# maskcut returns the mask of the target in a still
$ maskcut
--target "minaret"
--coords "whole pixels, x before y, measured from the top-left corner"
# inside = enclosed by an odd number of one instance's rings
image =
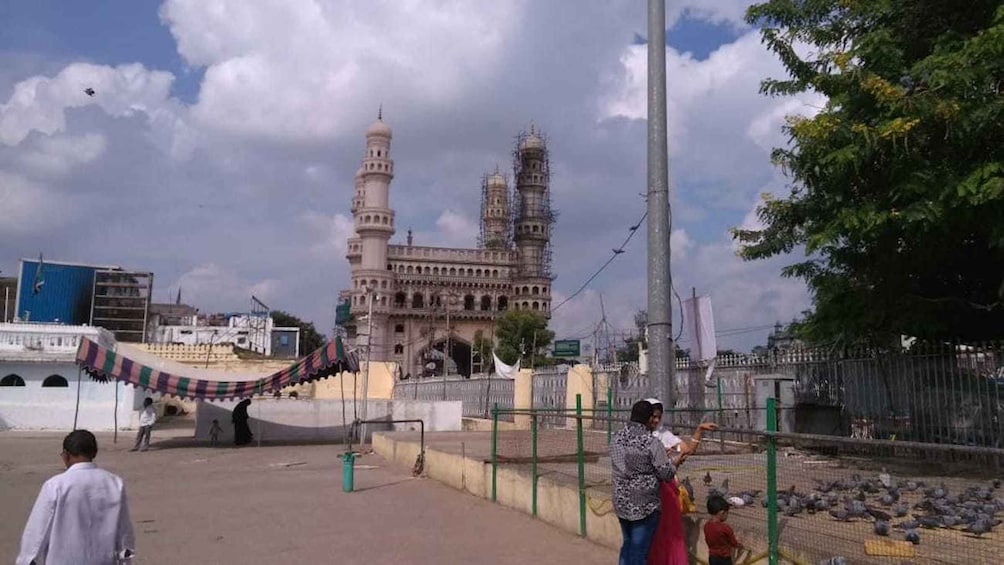
[[[514,220],[514,239],[519,257],[518,275],[514,282],[518,308],[541,311],[546,316],[550,317],[550,285],[551,281],[550,262],[550,232],[554,217],[550,205],[548,152],[543,138],[532,126],[529,134],[524,133],[518,136],[514,162],[514,173],[516,184],[517,211]]]
[[[509,249],[510,244],[509,231],[510,212],[509,207],[509,188],[505,179],[496,167],[495,173],[486,176],[483,182],[482,201],[482,226],[480,247],[490,249]]]
[[[391,129],[383,122],[381,110],[377,120],[366,131],[366,148],[361,168],[356,177],[357,194],[361,186],[361,198],[357,195],[353,202],[353,211],[355,230],[360,248],[358,263],[352,265],[352,312],[358,318],[367,314],[369,309],[367,289],[371,290],[374,298],[371,343],[373,360],[385,359],[390,352],[385,349],[386,319],[395,275],[387,269],[388,241],[394,233],[394,212],[389,206],[389,186],[393,176],[393,162],[389,156],[392,134]],[[364,333],[368,324],[360,325],[360,333]]]

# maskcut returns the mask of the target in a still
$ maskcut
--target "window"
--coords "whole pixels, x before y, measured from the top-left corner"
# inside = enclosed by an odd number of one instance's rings
[[[404,333],[404,325],[402,324],[397,324],[394,329],[395,333]]]
[[[395,294],[394,305],[399,308],[404,307],[406,302],[406,294],[403,292],[399,292]]]
[[[412,302],[412,308],[418,309],[424,307],[424,298],[422,294],[417,293],[413,295]]]
[[[538,295],[539,293],[539,287],[535,286],[533,287],[532,288],[532,294],[534,295]]]
[[[402,344],[396,344],[394,348],[394,353],[399,355],[404,353],[404,348]]]
[[[24,387],[25,383],[23,379],[18,375],[14,374],[10,374],[0,379],[0,387]]]
[[[474,310],[475,300],[474,295],[466,295],[464,298],[464,310]]]
[[[487,295],[481,297],[481,311],[491,311],[491,297]]]
[[[499,312],[500,311],[505,311],[507,308],[508,301],[506,296],[502,296],[498,298],[497,307]]]
[[[287,335],[280,335],[280,337],[279,342],[280,346],[288,346],[289,344],[289,336]]]
[[[68,383],[66,379],[59,375],[51,375],[45,379],[42,384],[42,387],[68,387]]]

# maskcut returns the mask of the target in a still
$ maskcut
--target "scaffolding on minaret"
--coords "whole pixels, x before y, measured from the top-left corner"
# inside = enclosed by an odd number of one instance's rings
[[[520,261],[520,276],[525,277],[553,279],[552,270],[552,231],[559,213],[551,207],[550,186],[551,177],[546,135],[541,132],[531,123],[529,131],[523,130],[516,137],[512,154],[514,183],[511,201],[512,226],[511,231],[517,248],[520,248],[520,241],[528,239],[545,240],[538,259],[532,266]],[[542,224],[542,233],[519,233],[519,226],[521,221],[529,221]],[[544,187],[538,201],[530,191],[523,191],[520,187],[539,186]]]
[[[507,250],[512,248],[512,220],[509,190],[509,180],[507,176],[502,174],[497,165],[493,173],[483,175],[481,185],[480,232],[478,238],[478,248],[489,249]]]

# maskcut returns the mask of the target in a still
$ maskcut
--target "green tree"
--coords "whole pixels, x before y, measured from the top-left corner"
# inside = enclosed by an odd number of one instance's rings
[[[797,329],[801,338],[830,341],[888,343],[902,334],[934,339],[952,337],[975,339],[1001,337],[1004,326],[1004,81],[1004,8],[999,0],[948,2],[941,0],[771,0],[750,7],[746,21],[761,28],[763,41],[780,59],[790,76],[763,81],[761,91],[772,96],[815,91],[828,97],[825,106],[813,117],[790,117],[785,128],[790,146],[773,150],[773,160],[793,182],[788,197],[765,195],[758,209],[762,229],[733,230],[744,258],[754,261],[804,248],[805,258],[783,269],[783,275],[806,280],[815,305]]]
[[[274,310],[270,312],[275,327],[297,327],[300,329],[299,348],[301,355],[307,355],[322,346],[326,341],[325,337],[318,332],[312,322],[306,322],[295,316],[286,312],[279,310]]]
[[[502,361],[508,364],[513,364],[520,358],[523,351],[523,361],[522,366],[537,366],[549,363],[546,359],[545,351],[554,339],[554,332],[547,329],[547,319],[538,312],[523,310],[509,310],[497,319],[495,333],[497,344],[495,351]]]

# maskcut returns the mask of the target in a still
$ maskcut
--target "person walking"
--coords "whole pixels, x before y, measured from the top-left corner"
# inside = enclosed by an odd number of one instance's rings
[[[621,526],[623,541],[619,556],[619,565],[646,565],[653,537],[658,526],[661,512],[660,485],[673,479],[676,471],[673,463],[669,460],[663,443],[652,434],[660,425],[663,411],[661,403],[641,399],[633,405],[629,422],[615,434],[610,447],[613,489],[613,507]]]
[[[43,485],[28,519],[15,565],[117,565],[130,563],[135,553],[135,540],[123,479],[96,466],[93,461],[98,451],[96,437],[88,430],[74,430],[63,439],[61,457],[66,471],[47,480]]]
[[[152,428],[157,419],[156,411],[153,406],[153,400],[150,398],[145,398],[143,408],[140,413],[139,420],[139,430],[137,434],[134,447],[130,451],[132,452],[149,450]]]
[[[236,446],[247,445],[253,441],[253,434],[248,423],[250,418],[248,412],[248,408],[251,403],[251,399],[244,399],[236,405],[232,413],[232,422],[235,430],[234,441]]]

